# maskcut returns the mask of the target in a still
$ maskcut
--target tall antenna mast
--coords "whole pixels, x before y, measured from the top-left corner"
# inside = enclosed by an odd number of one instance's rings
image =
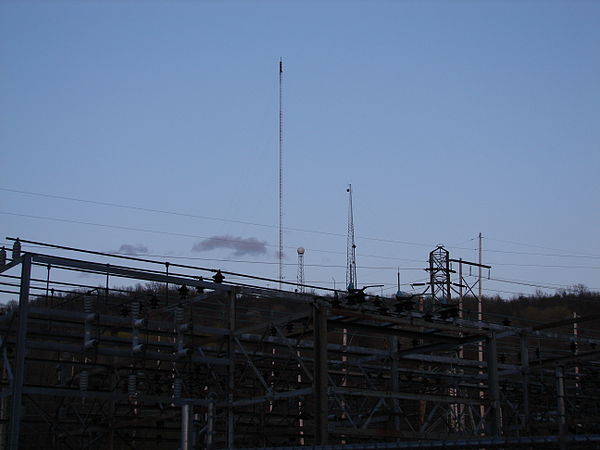
[[[297,252],[298,256],[297,275],[297,291],[303,294],[304,290],[304,257],[305,249],[302,247],[298,247]]]
[[[353,216],[352,191],[351,183],[349,184],[347,190],[349,194],[348,219],[347,246],[346,284],[348,291],[358,288],[356,269],[356,251],[354,227]]]
[[[283,110],[282,97],[283,67],[282,59],[280,57],[279,66],[279,247],[278,251],[279,271],[279,288],[281,291],[283,276],[283,164],[282,160],[283,154]]]

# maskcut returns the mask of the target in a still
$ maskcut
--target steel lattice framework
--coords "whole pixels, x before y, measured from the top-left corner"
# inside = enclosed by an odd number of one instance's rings
[[[600,440],[600,338],[580,332],[575,336],[552,328],[587,320],[584,316],[540,327],[521,327],[439,316],[396,306],[396,298],[368,298],[364,303],[347,305],[346,299],[229,284],[216,275],[211,282],[190,271],[162,271],[59,256],[23,253],[1,268],[2,274],[13,275],[19,294],[19,306],[0,315],[2,381],[0,397],[0,439],[5,449],[138,449],[255,448],[306,446],[355,449],[380,448],[497,448],[598,448]],[[58,297],[60,272],[104,274],[107,286],[70,291]],[[125,292],[114,287],[115,279],[151,283],[154,288]],[[48,277],[43,284],[32,272],[48,269]],[[477,344],[483,342],[485,361],[477,361]]]

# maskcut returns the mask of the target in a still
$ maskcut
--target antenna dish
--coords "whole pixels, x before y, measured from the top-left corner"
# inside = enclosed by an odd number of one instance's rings
[[[305,251],[304,247],[298,247],[297,249],[297,253],[300,255],[304,254],[305,252]]]

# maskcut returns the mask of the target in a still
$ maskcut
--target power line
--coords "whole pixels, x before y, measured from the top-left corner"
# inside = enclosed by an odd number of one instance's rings
[[[148,208],[136,206],[64,196],[0,187],[0,191],[10,192],[22,194],[98,205],[119,208],[199,219],[208,220],[269,228],[277,228],[276,226],[262,223],[233,219],[229,219],[152,208]],[[583,258],[600,259],[599,255],[569,251],[573,254],[554,254],[531,252],[523,252],[506,250],[488,249],[486,253],[493,253],[512,254],[530,256],[573,258]],[[360,239],[384,243],[425,247],[435,247],[431,244],[363,236],[356,236]],[[283,230],[317,234],[338,237],[348,237],[344,234],[332,232],[291,227],[284,227]],[[490,240],[501,242],[567,252],[568,250],[557,249],[530,244],[519,243],[512,241],[486,238]],[[52,220],[58,219],[4,212],[0,213],[24,217]],[[475,248],[456,246],[445,246],[450,249],[475,251]],[[362,256],[398,260],[394,257],[384,257],[377,255],[359,255]],[[75,223],[98,226],[108,226],[97,224],[71,221],[67,223]],[[336,252],[312,249],[314,251],[337,254],[344,254],[341,252]],[[183,237],[199,237],[191,235],[186,235]],[[142,230],[132,229],[132,231],[148,231]],[[159,232],[164,235],[170,232]],[[290,245],[284,248],[295,248]],[[510,265],[508,264],[496,264],[500,265]],[[59,219],[65,222],[66,219]],[[175,233],[174,235],[182,235]]]
[[[240,224],[270,228],[275,228],[275,226],[261,223],[232,219],[228,219],[211,216],[199,215],[174,211],[143,207],[100,201],[65,196],[43,193],[6,188],[0,187],[0,191],[10,192],[48,198],[64,200],[110,207],[155,213],[171,215],[190,218]]]
[[[231,219],[166,210],[128,205],[111,202],[107,202],[29,191],[0,187],[0,191],[10,192],[27,195],[71,201],[132,210],[178,216],[183,217],[206,220],[269,228],[273,229],[278,227],[274,225],[235,219]],[[486,238],[486,239],[499,242],[545,249],[555,251],[568,252],[572,254],[553,254],[529,252],[523,252],[492,249],[486,250],[486,254],[490,252],[534,256],[554,257],[587,258],[600,259],[600,255],[597,255],[588,253],[554,248],[505,240]],[[434,244],[407,241],[364,236],[356,236],[362,240],[368,240],[376,242],[425,247],[435,247]],[[282,227],[286,231],[292,231],[317,234],[343,238],[347,238],[346,234],[326,231],[292,227]],[[450,249],[475,251],[477,248],[465,247],[458,245],[444,247]],[[471,238],[461,243],[472,241],[477,238]]]
[[[153,208],[149,208],[129,205],[64,196],[28,191],[0,187],[0,191],[10,192],[47,198],[57,199],[117,208],[127,209],[145,212],[172,215],[182,217],[231,223],[268,228],[274,229],[279,227],[274,225],[234,219],[230,219],[165,210]],[[402,245],[408,245],[424,247],[435,247],[435,244],[420,243],[405,241],[364,236],[357,236],[357,238],[384,243],[390,243]],[[291,231],[318,234],[327,236],[340,237],[346,238],[346,234],[325,231],[291,227],[283,227],[283,231]],[[450,246],[446,248],[466,250],[475,250],[472,248]]]
[[[489,280],[503,283],[507,283],[511,284],[528,286],[533,287],[537,287],[549,289],[553,289],[568,288],[572,286],[568,285],[562,284],[535,281],[527,280],[517,280],[503,279],[490,277]],[[596,290],[596,288],[590,288],[588,289]],[[469,275],[472,277],[477,277],[474,275]]]
[[[5,211],[0,211],[0,214],[34,219],[54,221],[64,223],[69,223],[106,228],[118,229],[128,231],[133,231],[172,236],[203,239],[209,239],[209,237],[198,235],[172,232],[160,230],[145,229],[141,228],[125,226],[105,224],[53,217],[30,215]],[[388,256],[364,254],[360,256],[398,261],[401,260],[417,262],[421,262],[421,260],[400,258]],[[308,250],[315,252],[339,255],[344,255],[344,252],[309,248]],[[217,238],[211,237],[210,239],[233,242],[238,241],[222,238]],[[275,245],[265,243],[265,246],[276,247]],[[286,246],[283,248],[294,249],[294,246]]]
[[[496,266],[507,266],[524,267],[549,268],[553,268],[582,269],[600,269],[600,266],[571,265],[554,265],[532,264],[506,263],[490,262],[489,265]]]
[[[194,266],[177,263],[171,263],[164,261],[159,261],[138,257],[113,254],[106,252],[102,252],[54,244],[32,241],[24,239],[19,239],[23,243],[41,245],[49,248],[72,251],[87,254],[91,254],[100,256],[116,258],[154,264],[165,265],[168,271],[169,266],[181,268],[212,272],[217,273],[221,272],[222,274],[249,279],[270,282],[275,282],[276,280],[270,278],[223,270],[212,268]],[[305,287],[324,290],[330,290],[332,289],[316,286],[305,285]],[[295,282],[279,281],[283,284],[290,285],[295,285]],[[19,238],[6,237],[11,241],[17,241]],[[180,274],[184,276],[190,276],[186,274]],[[171,276],[176,274],[171,272]],[[157,273],[163,272],[153,271]]]
[[[599,257],[600,259],[600,256],[592,253],[575,251],[571,250],[560,249],[549,247],[532,244],[523,243],[514,241],[491,238],[487,237],[486,239],[492,241],[517,245],[528,247],[537,248],[554,251],[564,252],[566,253],[577,254],[586,256]]]
[[[115,255],[128,256],[141,256],[155,258],[205,261],[218,262],[225,262],[251,264],[275,265],[279,262],[271,261],[241,260],[237,259],[221,258],[211,258],[187,256],[183,256],[156,254],[147,253],[139,254],[116,252],[109,252]],[[426,270],[421,267],[408,267],[386,266],[360,266],[361,269],[380,270],[385,270],[420,271]],[[345,268],[345,265],[325,264],[305,264],[305,267],[330,268]],[[23,248],[46,248],[46,246],[23,244]],[[282,263],[287,266],[296,266],[298,263]]]
[[[567,258],[577,258],[596,259],[600,259],[600,256],[584,255],[576,255],[554,254],[545,253],[529,252],[525,252],[502,250],[493,249],[489,249],[485,252],[490,252],[508,254],[522,255],[531,256],[556,257]]]

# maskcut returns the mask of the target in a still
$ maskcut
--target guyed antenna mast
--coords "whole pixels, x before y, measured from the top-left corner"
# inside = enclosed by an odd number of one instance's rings
[[[279,246],[278,251],[279,273],[279,289],[282,289],[283,271],[283,164],[282,160],[283,152],[283,108],[282,97],[283,67],[282,59],[280,59],[279,64],[279,179],[278,177],[279,185]]]
[[[348,214],[347,250],[346,280],[347,291],[350,291],[358,288],[356,269],[356,251],[354,227],[353,216],[352,191],[351,183],[349,184],[347,190],[349,195]]]

